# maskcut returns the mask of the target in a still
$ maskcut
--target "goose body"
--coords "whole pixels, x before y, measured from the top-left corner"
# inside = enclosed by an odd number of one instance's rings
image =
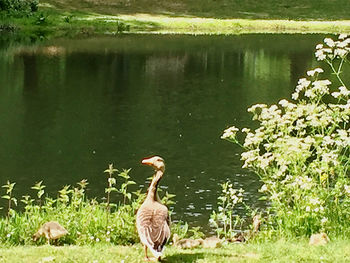
[[[45,235],[45,236],[47,240],[48,244],[50,244],[50,239],[53,240],[57,239],[69,233],[68,232],[63,226],[61,226],[58,222],[52,221],[51,221],[43,224],[39,229],[33,236],[33,240],[36,241],[40,236]]]
[[[162,158],[155,155],[154,157],[143,160],[141,163],[152,166],[155,170],[155,174],[148,189],[147,197],[139,209],[136,216],[136,221],[138,233],[142,244],[144,245],[146,258],[148,261],[147,248],[151,250],[156,259],[160,260],[164,247],[170,236],[170,221],[167,207],[161,203],[157,193],[157,189],[160,178],[161,179],[164,172],[164,162]]]

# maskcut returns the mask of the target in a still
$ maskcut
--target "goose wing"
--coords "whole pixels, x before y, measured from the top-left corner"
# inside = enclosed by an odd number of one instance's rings
[[[161,252],[165,244],[170,236],[169,219],[168,210],[165,206],[158,203],[154,203],[156,204],[141,206],[137,214],[137,227],[141,242],[157,252]]]

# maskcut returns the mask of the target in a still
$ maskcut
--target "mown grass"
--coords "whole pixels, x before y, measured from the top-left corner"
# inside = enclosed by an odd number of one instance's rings
[[[77,0],[42,0],[41,3],[47,3],[64,10],[81,10],[105,14],[111,14],[115,15],[122,14],[127,14],[146,13],[154,15],[165,15],[175,17],[193,17],[220,18],[261,19],[305,20],[343,20],[349,18],[348,11],[350,8],[350,2],[346,0],[338,0],[334,1],[324,0],[297,0],[293,1],[287,0],[267,0],[263,1],[257,0],[244,1],[238,0],[218,0],[214,1],[204,0],[174,0],[170,1],[166,0]]]
[[[333,241],[325,246],[312,247],[308,245],[307,240],[295,241],[290,241],[280,240],[278,241],[248,244],[228,244],[216,249],[205,249],[201,248],[189,250],[185,250],[172,247],[168,245],[165,251],[164,262],[174,263],[179,262],[199,262],[203,263],[216,262],[303,262],[350,262],[350,242],[342,240]],[[127,246],[99,245],[91,246],[64,246],[58,247],[45,245],[37,247],[33,246],[5,247],[0,248],[0,262],[100,262],[128,262],[133,263],[140,262],[144,262],[143,248],[139,245]]]
[[[81,0],[77,1],[58,1],[40,2],[39,10],[29,15],[9,15],[0,12],[0,31],[20,32],[26,34],[57,37],[66,36],[106,34],[114,34],[124,32],[139,32],[197,34],[233,34],[256,33],[350,33],[350,22],[343,13],[344,7],[349,4],[343,3],[342,7],[335,4],[330,5],[324,1],[318,1],[324,12],[320,12],[313,0],[309,5],[307,10],[311,9],[310,16],[295,13],[289,14],[289,10],[304,10],[302,3],[289,4],[294,7],[286,8],[272,0],[264,2],[264,8],[270,12],[262,16],[246,1],[239,4],[235,1],[224,3],[218,2],[214,8],[210,1],[204,1],[199,5],[189,1],[178,1],[173,3],[162,1],[157,3],[161,7],[157,9],[149,8],[156,3],[150,2],[125,0],[114,2],[108,0],[94,1]],[[253,1],[257,7],[262,8],[260,1]],[[220,14],[221,10],[226,10],[227,15]],[[203,13],[200,9],[209,9]],[[226,7],[220,7],[220,3]],[[285,2],[284,6],[289,5]]]
[[[79,35],[114,34],[125,32],[142,33],[149,33],[204,34],[233,34],[256,33],[345,33],[350,32],[350,21],[298,21],[276,20],[223,19],[176,17],[143,14],[125,15],[104,15],[93,13],[72,12],[68,11],[61,12],[53,9],[45,9],[27,17],[2,17],[1,22],[0,30],[19,32],[26,34],[40,35],[46,37],[52,36],[57,37],[69,37]]]

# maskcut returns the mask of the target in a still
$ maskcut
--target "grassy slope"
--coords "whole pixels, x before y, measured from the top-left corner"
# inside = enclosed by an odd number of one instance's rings
[[[347,0],[296,0],[292,1],[288,0],[244,0],[179,0],[79,0],[43,0],[40,2],[46,2],[54,5],[59,8],[92,11],[107,14],[123,14],[146,13],[156,15],[185,16],[215,18],[233,18],[256,19],[282,19],[305,20],[342,20],[349,19],[350,2]]]
[[[347,10],[350,10],[350,1],[346,0],[312,0],[308,1],[270,0],[263,1],[255,0],[206,0],[202,1],[194,0],[112,0],[42,0],[41,3],[58,9],[72,12],[77,11],[82,11],[95,14],[104,14],[90,17],[93,21],[99,20],[111,22],[120,19],[130,24],[132,31],[144,31],[148,30],[175,33],[237,33],[285,32],[292,33],[296,32],[329,33],[345,33],[350,32],[350,21],[344,20],[349,18]]]
[[[203,263],[216,262],[299,262],[350,262],[350,246],[349,242],[341,241],[334,241],[323,247],[310,247],[306,241],[298,242],[289,242],[279,241],[259,244],[230,244],[218,249],[202,249],[184,250],[173,248],[168,246],[165,255],[164,262],[174,263],[179,262],[199,262]],[[0,248],[0,262],[9,262],[13,263],[20,262],[102,262],[144,262],[144,256],[142,247],[138,245],[126,247],[127,246],[111,246],[107,245],[93,246],[73,246],[57,247],[44,245],[40,247],[24,247]]]
[[[23,32],[34,35],[73,36],[81,33],[86,34],[114,33],[123,31],[140,32],[182,33],[201,34],[231,34],[254,33],[350,33],[350,20],[341,20],[349,18],[346,10],[350,10],[350,1],[346,0],[290,1],[284,0],[280,1],[272,0],[261,1],[257,0],[203,0],[198,5],[198,0],[136,0],[40,0],[40,11],[33,16],[4,19],[0,23],[0,28],[19,28]],[[40,16],[44,10],[44,21]]]

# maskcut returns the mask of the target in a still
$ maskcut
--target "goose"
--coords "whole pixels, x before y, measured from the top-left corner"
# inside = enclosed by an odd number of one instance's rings
[[[168,208],[162,204],[157,193],[158,184],[163,175],[165,170],[165,166],[163,158],[156,156],[143,159],[142,164],[151,166],[156,170],[149,187],[147,195],[145,200],[137,212],[136,217],[136,224],[138,233],[142,244],[143,244],[145,253],[145,259],[149,260],[147,253],[147,249],[150,249],[157,260],[160,261],[164,247],[170,236],[170,222]]]
[[[51,221],[43,224],[39,229],[33,236],[33,241],[36,241],[40,236],[45,235],[45,236],[47,240],[49,246],[50,244],[50,239],[55,240],[69,233],[68,232],[63,226],[61,226],[58,222],[52,221]]]

